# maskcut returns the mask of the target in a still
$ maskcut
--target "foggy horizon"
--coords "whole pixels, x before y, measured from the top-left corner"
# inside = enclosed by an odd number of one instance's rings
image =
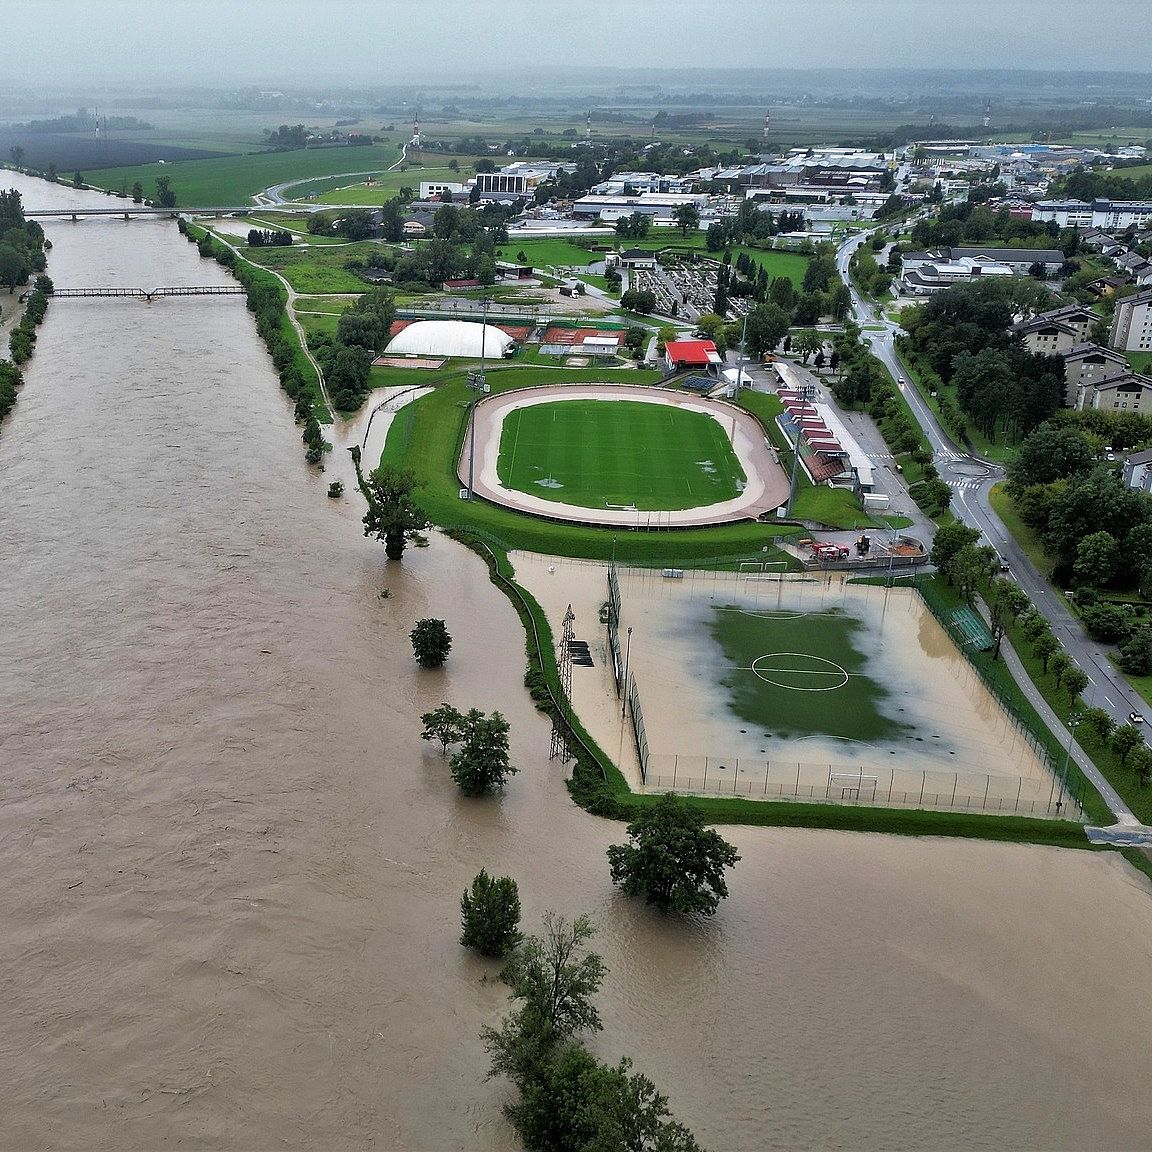
[[[560,0],[500,0],[481,9],[466,0],[423,0],[400,10],[365,5],[362,0],[331,0],[321,7],[298,0],[252,0],[241,9],[222,0],[169,0],[160,6],[148,0],[112,0],[97,8],[71,0],[32,0],[6,13],[8,34],[0,44],[0,72],[10,84],[57,88],[121,81],[186,86],[323,84],[356,87],[409,83],[451,83],[490,76],[494,91],[516,86],[516,76],[558,69],[683,70],[686,74],[729,67],[739,71],[874,69],[1082,72],[1149,72],[1144,42],[1133,36],[1108,37],[1106,52],[1086,53],[1078,9],[1068,0],[1021,0],[1010,6],[985,0],[967,0],[961,7],[944,0],[812,0],[801,9],[778,0],[732,0],[720,10],[681,0],[587,0],[581,17]],[[1148,11],[1142,0],[1115,0],[1108,9],[1110,27],[1140,26]]]

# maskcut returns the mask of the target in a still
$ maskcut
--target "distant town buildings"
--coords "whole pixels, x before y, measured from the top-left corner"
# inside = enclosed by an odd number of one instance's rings
[[[1152,225],[1152,201],[1117,201],[1099,199],[1090,203],[1077,200],[1047,200],[1036,203],[1032,211],[1032,220],[1041,222],[1054,221],[1060,228],[1073,227],[1122,231],[1130,227],[1139,228]]]

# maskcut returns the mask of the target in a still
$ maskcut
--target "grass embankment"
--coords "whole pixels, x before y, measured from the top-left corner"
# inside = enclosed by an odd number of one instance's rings
[[[1145,374],[1152,372],[1152,351],[1144,352],[1131,351],[1124,353],[1134,371]]]
[[[733,565],[744,559],[764,560],[762,549],[771,547],[777,537],[796,532],[794,526],[743,524],[694,529],[651,530],[594,528],[556,522],[517,513],[480,501],[461,501],[456,466],[464,439],[470,398],[462,369],[446,375],[429,374],[420,382],[438,385],[433,393],[399,411],[390,429],[382,458],[413,469],[421,485],[417,498],[431,520],[443,527],[471,531],[503,550],[522,549],[536,552],[606,560],[614,555],[623,563],[654,566],[701,567],[711,564]],[[493,392],[561,381],[603,382],[606,373],[601,369],[552,371],[514,367],[490,369],[487,378]],[[621,379],[640,384],[656,382],[660,374],[643,370],[620,370]],[[784,553],[776,553],[772,559],[788,559]]]
[[[969,446],[977,455],[994,462],[1004,463],[1012,459],[1015,454],[1014,446],[989,437],[960,415],[955,389],[944,383],[930,367],[911,354],[906,341],[901,341],[898,352],[909,378],[941,424],[956,440]],[[948,401],[947,409],[941,405],[942,397]]]
[[[168,176],[179,208],[242,205],[267,187],[289,181],[346,172],[384,170],[400,156],[399,148],[390,144],[351,148],[306,149],[207,159],[177,160],[163,165],[147,164],[97,170],[85,173],[86,184],[115,191],[130,190],[133,183],[139,180],[147,197],[155,196],[156,176]]]
[[[1052,561],[1044,551],[1039,534],[1021,519],[1013,501],[1007,493],[1003,484],[996,484],[989,490],[989,502],[993,510],[1003,523],[1015,541],[1024,551],[1035,568],[1046,578],[1052,567]]]

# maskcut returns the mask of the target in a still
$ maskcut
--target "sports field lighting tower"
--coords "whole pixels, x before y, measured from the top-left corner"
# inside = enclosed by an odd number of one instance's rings
[[[475,424],[475,409],[480,396],[488,391],[485,374],[486,333],[489,298],[485,297],[482,302],[481,358],[479,371],[468,373],[467,387],[472,391],[472,399],[469,412],[469,457],[467,499],[472,500],[474,492]]]
[[[738,361],[738,372],[733,392],[733,402],[738,401],[743,380],[744,367],[746,362],[746,332],[749,312],[746,312],[744,317],[740,345],[740,357]]]

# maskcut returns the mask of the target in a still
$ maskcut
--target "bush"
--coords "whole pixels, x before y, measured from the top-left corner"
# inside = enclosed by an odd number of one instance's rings
[[[1105,602],[1093,606],[1083,611],[1082,618],[1086,629],[1093,638],[1104,643],[1112,643],[1125,639],[1131,632],[1131,623],[1127,612],[1117,605]]]

